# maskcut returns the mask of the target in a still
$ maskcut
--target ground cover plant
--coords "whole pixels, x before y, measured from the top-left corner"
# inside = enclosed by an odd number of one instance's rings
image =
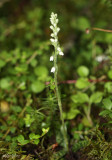
[[[43,1],[29,0],[2,0],[0,3],[0,159],[5,160],[80,160],[112,160],[112,4],[111,0],[90,1],[82,0],[77,1],[73,0],[68,1],[66,0]]]

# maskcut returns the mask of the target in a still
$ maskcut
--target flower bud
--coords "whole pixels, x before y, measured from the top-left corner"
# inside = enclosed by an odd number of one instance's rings
[[[55,67],[52,67],[51,69],[51,73],[52,71],[54,74],[55,70]]]
[[[53,61],[54,59],[54,57],[52,55],[50,58],[50,61]]]

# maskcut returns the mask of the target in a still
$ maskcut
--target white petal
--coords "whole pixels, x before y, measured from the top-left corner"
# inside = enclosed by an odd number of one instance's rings
[[[58,46],[57,51],[61,52],[60,46],[59,48]]]
[[[50,61],[53,61],[54,59],[54,57],[52,55],[50,58]]]
[[[59,55],[63,56],[65,54],[63,52],[59,52]]]
[[[56,41],[55,40],[51,38],[50,41],[52,42]]]
[[[51,73],[52,71],[54,74],[55,70],[55,67],[52,67],[51,69]]]
[[[51,27],[49,28],[53,30],[53,26],[49,26]]]
[[[53,40],[56,42],[57,42],[57,39]]]
[[[54,34],[52,32],[51,37],[54,37]]]
[[[60,20],[56,19],[56,23],[58,23],[58,21]]]
[[[54,36],[57,36],[57,32],[53,33],[56,35]]]
[[[57,29],[57,32],[61,31],[60,30],[59,26]]]

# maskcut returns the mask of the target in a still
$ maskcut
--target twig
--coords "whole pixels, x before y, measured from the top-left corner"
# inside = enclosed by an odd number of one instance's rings
[[[29,64],[32,60],[33,59],[37,56],[37,52],[33,52],[35,53],[28,59],[26,63]]]
[[[91,33],[89,32],[93,30],[105,32],[112,33],[112,30],[103,29],[99,28],[89,28],[91,29],[87,28],[86,31],[87,34]]]
[[[103,29],[99,28],[92,28],[92,30],[94,30],[106,32],[112,33],[112,30]]]
[[[92,83],[95,82],[95,83],[104,82],[112,82],[112,80],[98,79],[93,79],[95,80],[89,79],[88,81]],[[57,84],[73,84],[77,82],[77,80],[68,80],[66,81],[62,81]],[[51,83],[49,82],[45,82],[46,85],[49,85]]]

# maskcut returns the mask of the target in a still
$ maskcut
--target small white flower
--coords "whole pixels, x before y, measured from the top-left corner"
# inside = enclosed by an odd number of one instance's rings
[[[55,67],[52,67],[51,69],[51,73],[52,71],[54,74],[55,70]]]
[[[57,30],[57,34],[60,30],[60,29],[58,26]]]
[[[58,46],[57,51],[61,52],[60,46],[59,48]]]
[[[54,25],[54,22],[51,18],[51,24]],[[52,27],[51,29],[53,29]]]
[[[53,23],[53,25],[55,28],[57,24],[55,23],[57,22]]]
[[[52,55],[50,58],[50,61],[53,61],[54,59],[54,57]]]
[[[56,23],[60,22],[58,21],[60,20],[56,19]]]
[[[52,32],[51,37],[54,37],[54,34]]]
[[[65,54],[63,52],[59,52],[59,55],[63,56]]]
[[[57,36],[57,32],[55,30],[54,35]]]
[[[100,55],[95,58],[97,60],[95,61],[101,62],[105,60],[108,60],[108,57],[104,55]]]
[[[49,26],[51,27],[49,28],[53,30],[53,26]]]
[[[50,41],[52,42],[56,42],[54,41],[56,40],[51,38]]]
[[[57,39],[55,39],[54,42],[57,42]]]

